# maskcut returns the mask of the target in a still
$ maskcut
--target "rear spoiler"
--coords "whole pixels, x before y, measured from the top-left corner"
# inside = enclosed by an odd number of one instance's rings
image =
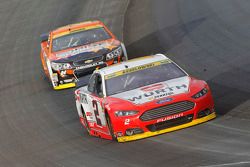
[[[90,77],[93,75],[91,74],[85,76],[84,77],[78,78],[77,77],[76,84],[76,89],[77,89],[84,86],[88,85]]]
[[[44,33],[40,35],[41,42],[43,42],[48,41],[49,33]]]

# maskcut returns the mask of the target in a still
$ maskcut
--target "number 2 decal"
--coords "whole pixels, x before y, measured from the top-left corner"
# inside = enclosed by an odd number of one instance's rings
[[[129,125],[130,123],[130,119],[125,119],[124,125]]]
[[[99,114],[97,101],[95,100],[92,101],[92,102],[94,110],[96,121],[97,125],[102,126],[102,125],[101,121],[99,117],[100,115]]]

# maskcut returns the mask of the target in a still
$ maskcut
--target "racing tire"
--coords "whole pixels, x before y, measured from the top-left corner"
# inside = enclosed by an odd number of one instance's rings
[[[43,65],[43,63],[41,66],[42,70],[40,72],[40,76],[42,80],[44,80],[49,86],[51,83],[51,82],[50,78],[48,74],[46,74],[46,71]],[[46,66],[48,65],[46,64],[45,64]]]
[[[105,116],[106,114],[106,120],[109,131],[111,136],[113,140],[117,141],[117,139],[114,134],[112,123],[110,118],[108,114],[106,112]]]
[[[53,88],[54,90],[57,85],[58,87],[58,83],[55,83],[52,81],[53,77],[52,79],[53,72],[50,62],[47,58],[46,60],[46,64],[48,72],[49,77],[48,75],[48,77]]]
[[[87,119],[86,115],[83,109],[81,108],[82,113],[83,117],[84,124],[88,134],[90,134],[90,129]]]

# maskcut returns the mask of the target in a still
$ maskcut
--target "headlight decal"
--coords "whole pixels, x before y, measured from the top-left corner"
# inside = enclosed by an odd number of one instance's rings
[[[121,55],[122,53],[122,49],[120,45],[119,47],[115,49],[106,55],[106,60],[110,60]]]
[[[72,66],[68,63],[58,63],[52,62],[51,65],[52,69],[57,70],[55,71],[62,70],[72,69]]]
[[[207,94],[208,90],[207,88],[203,88],[203,89],[194,95],[193,94],[192,98],[197,99]]]
[[[121,111],[116,111],[115,114],[117,117],[128,116],[130,116],[138,114],[138,111],[134,110],[119,110]]]

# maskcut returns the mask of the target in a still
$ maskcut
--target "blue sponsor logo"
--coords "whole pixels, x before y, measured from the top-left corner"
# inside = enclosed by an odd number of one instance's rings
[[[170,98],[167,98],[160,100],[155,103],[160,104],[161,104],[172,101],[174,99]]]

